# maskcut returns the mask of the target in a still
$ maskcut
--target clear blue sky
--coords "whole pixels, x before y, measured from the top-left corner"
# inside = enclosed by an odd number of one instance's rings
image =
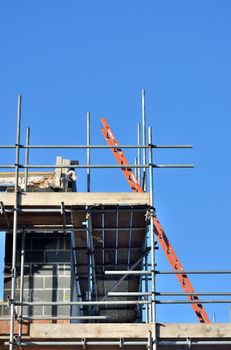
[[[140,92],[142,88],[146,88],[148,124],[153,126],[154,143],[193,143],[194,149],[190,151],[155,151],[154,160],[161,163],[186,162],[197,164],[194,170],[155,170],[155,204],[158,215],[183,264],[186,269],[230,269],[230,221],[231,175],[230,152],[231,107],[230,103],[231,87],[231,0],[94,0],[89,1],[59,0],[10,1],[2,0],[0,5],[0,91],[1,144],[14,143],[17,94],[23,94],[23,139],[26,126],[31,126],[31,140],[32,144],[59,143],[85,143],[85,116],[87,111],[91,111],[92,123],[92,142],[96,144],[104,142],[99,130],[101,116],[107,118],[121,143],[136,143],[136,126],[141,114]],[[130,190],[119,171],[107,177],[98,170],[93,173],[92,190]],[[199,291],[231,291],[230,277],[193,276],[194,288]],[[158,311],[158,321],[197,321],[189,306],[162,307]],[[218,322],[229,321],[229,305],[207,305],[210,318],[215,311]],[[174,278],[157,278],[157,290],[181,291]],[[53,163],[56,152],[34,151],[30,160],[35,163],[44,162]],[[108,150],[104,155],[94,152],[94,163],[115,162]],[[168,264],[161,251],[157,251],[157,261],[160,269],[169,269]],[[8,152],[0,155],[0,163],[14,162],[14,157]],[[82,156],[73,152],[58,152],[61,155],[82,160]],[[85,190],[85,174],[79,172],[79,190]],[[134,155],[129,155],[131,163]]]

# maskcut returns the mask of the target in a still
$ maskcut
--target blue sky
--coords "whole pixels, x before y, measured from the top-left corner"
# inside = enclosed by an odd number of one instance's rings
[[[153,143],[160,144],[193,143],[193,150],[171,151],[164,150],[155,152],[153,161],[161,163],[195,163],[196,168],[192,170],[155,170],[154,178],[155,188],[155,204],[159,218],[186,269],[229,269],[230,243],[230,230],[229,225],[231,188],[230,141],[231,47],[230,43],[231,25],[231,2],[227,0],[104,0],[93,1],[35,0],[5,1],[0,2],[0,92],[1,144],[14,143],[17,95],[23,94],[23,108],[22,139],[25,139],[25,127],[31,126],[31,143],[36,144],[83,144],[86,140],[85,120],[87,111],[91,111],[92,127],[92,143],[98,144],[104,142],[99,130],[100,124],[99,119],[102,115],[108,120],[121,143],[136,143],[136,125],[141,115],[141,89],[146,88],[148,124],[153,127]],[[119,170],[113,173],[96,170],[92,176],[92,191],[128,191],[128,187]],[[192,280],[196,291],[231,291],[230,277],[193,276]],[[158,320],[163,321],[197,321],[189,306],[167,307],[163,306],[158,309]],[[209,315],[216,313],[217,322],[229,322],[229,305],[206,305]],[[39,163],[54,163],[56,151],[33,151],[30,162]],[[173,276],[157,278],[157,289],[168,291],[181,291]],[[93,153],[95,163],[115,162],[109,151]],[[162,269],[169,269],[162,251],[157,251],[158,266]],[[14,162],[13,154],[6,151],[0,155],[0,163]],[[86,191],[85,173],[79,171],[79,191]],[[83,161],[83,156],[75,152],[60,152],[58,154]],[[128,153],[129,160],[133,162],[134,154]]]

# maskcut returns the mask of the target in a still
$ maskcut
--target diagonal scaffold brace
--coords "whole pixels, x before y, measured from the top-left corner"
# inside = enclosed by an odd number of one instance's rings
[[[154,222],[154,228],[155,234],[159,243],[165,254],[174,272],[175,271],[184,271],[183,267],[176,254],[159,221],[155,215],[152,218]],[[198,301],[198,303],[193,303],[191,304],[198,318],[201,323],[210,323],[210,321],[207,314],[199,300],[199,296],[191,294],[196,292],[195,291],[187,275],[188,274],[176,274],[177,278],[187,297],[189,301]],[[101,130],[106,140],[107,144],[113,146],[111,149],[114,156],[119,164],[124,166],[129,164],[121,148],[117,147],[118,143],[107,122],[104,118],[100,118],[103,125]],[[144,192],[142,188],[136,178],[131,168],[122,167],[121,169],[133,192]]]

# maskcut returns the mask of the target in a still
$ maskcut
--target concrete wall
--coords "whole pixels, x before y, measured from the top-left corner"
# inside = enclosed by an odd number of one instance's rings
[[[24,297],[24,301],[62,301],[70,301],[71,283],[71,242],[70,235],[65,235],[62,233],[41,233],[35,232],[33,233],[28,233],[26,237],[25,248],[25,260]],[[23,316],[27,315],[31,316],[35,315],[40,316],[63,316],[70,315],[70,307],[65,305],[59,306],[43,306],[25,307]],[[12,241],[12,235],[6,233],[5,254],[4,289],[4,301],[10,296],[11,286],[11,279]],[[20,278],[21,234],[19,234],[17,241],[17,270],[16,291],[16,299],[19,300]],[[1,309],[1,314],[9,314],[9,310],[5,307]]]

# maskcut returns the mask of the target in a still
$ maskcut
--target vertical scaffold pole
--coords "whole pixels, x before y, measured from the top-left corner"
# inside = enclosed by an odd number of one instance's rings
[[[90,146],[90,112],[87,112],[87,146]],[[90,192],[90,168],[87,168],[87,192]],[[87,165],[90,165],[90,148],[87,148]]]
[[[138,164],[138,158],[136,157],[135,156],[134,161],[135,166],[139,165]],[[136,166],[134,173],[135,174],[135,178],[137,178],[138,173],[137,170],[138,170]]]
[[[149,323],[150,318],[149,317],[149,304],[146,304],[145,307],[146,318],[145,321],[147,323]],[[148,271],[148,254],[145,254],[144,261],[145,266],[145,270]],[[145,291],[147,294],[148,290],[148,275],[145,275]],[[148,240],[147,234],[146,233],[146,237],[145,248],[147,249],[148,244],[147,240]],[[149,298],[147,295],[146,300],[150,299]]]
[[[138,123],[137,126],[137,143],[139,147],[141,144],[140,126],[140,123]],[[137,153],[137,161],[138,159],[137,164],[140,165],[141,163],[141,150],[138,146]],[[137,176],[139,184],[141,184],[141,168],[139,168],[137,169],[138,173],[138,176]]]
[[[26,234],[25,230],[22,234],[21,247],[21,259],[20,278],[20,295],[19,300],[20,298],[20,303],[23,303],[23,299],[24,283],[24,274],[25,256],[25,242]],[[19,331],[18,336],[19,334],[19,339],[21,342],[22,332],[22,325],[23,319],[22,321],[23,313],[23,307],[21,304],[19,311],[19,317],[20,315],[19,324]]]
[[[92,275],[91,273],[92,263],[91,246],[90,241],[91,243],[90,236],[90,231],[89,222],[88,217],[89,219],[89,213],[87,213],[86,220],[86,232],[87,238],[86,236],[87,241],[88,253],[88,300],[91,301],[92,299],[92,281],[91,283]],[[90,112],[87,112],[87,146],[90,146]],[[88,166],[87,171],[87,192],[90,192],[90,169]],[[87,165],[90,165],[90,148],[87,148]],[[89,312],[89,316],[91,313],[91,306],[89,306],[88,310]],[[87,206],[86,209],[88,208]]]
[[[14,205],[13,226],[13,231],[12,254],[12,266],[11,277],[12,275],[11,284],[11,299],[10,322],[10,333],[9,350],[13,350],[14,336],[14,326],[15,306],[14,308],[15,296],[16,274],[16,261],[17,239],[17,230],[18,208],[18,193],[19,173],[19,169],[20,147],[20,142],[21,120],[21,104],[22,98],[20,94],[18,97],[17,118],[17,122],[16,143],[15,148],[16,152],[15,159],[16,159],[15,164],[15,201]]]
[[[26,146],[29,146],[30,140],[30,130],[29,126],[26,130]],[[26,166],[25,171],[25,185],[24,189],[25,193],[27,191],[28,175],[28,169]],[[27,147],[25,151],[25,165],[28,165],[29,161],[29,148]]]
[[[145,102],[145,91],[146,90],[142,89],[142,145],[145,146],[146,144],[146,119]],[[144,166],[143,170],[142,183],[142,188],[146,193],[146,169]],[[143,148],[143,165],[146,165],[146,150],[147,149]]]
[[[88,287],[87,300],[92,301],[93,287],[92,266],[92,253],[91,234],[91,229],[89,220],[90,216],[90,214],[91,213],[87,212],[86,217],[86,238],[88,253]],[[91,315],[92,306],[90,304],[88,308],[89,316]],[[86,211],[88,210],[88,206],[86,206]]]
[[[149,187],[150,193],[150,205],[151,209],[150,216],[150,224],[151,246],[151,260],[152,282],[152,306],[151,304],[152,310],[152,330],[153,346],[153,350],[157,350],[157,346],[156,339],[157,341],[156,332],[156,292],[155,271],[155,246],[154,227],[154,223],[153,219],[154,213],[154,200],[153,179],[153,165],[152,144],[152,130],[150,126],[148,129],[148,134],[149,156],[149,179],[150,189]]]

